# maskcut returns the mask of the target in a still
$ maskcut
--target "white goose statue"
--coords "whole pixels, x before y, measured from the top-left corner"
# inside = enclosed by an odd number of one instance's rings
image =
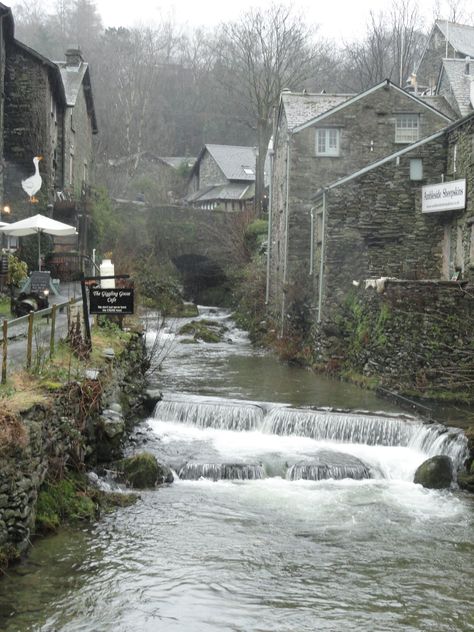
[[[31,203],[38,203],[38,199],[34,195],[40,190],[42,183],[42,178],[39,172],[39,161],[42,160],[42,156],[35,156],[33,160],[35,171],[34,175],[23,180],[21,184],[24,191],[29,195]]]

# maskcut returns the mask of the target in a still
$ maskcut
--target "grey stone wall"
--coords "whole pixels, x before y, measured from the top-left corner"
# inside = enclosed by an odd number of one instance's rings
[[[424,87],[435,88],[437,83],[443,57],[452,58],[457,56],[456,52],[450,44],[448,44],[448,53],[446,56],[446,42],[444,36],[436,25],[432,33],[426,49],[417,69],[417,81],[418,85]]]
[[[145,396],[145,362],[143,337],[135,335],[130,342],[124,354],[109,367],[108,376],[102,376],[100,391],[102,395],[99,407],[86,407],[87,412],[84,417],[85,402],[80,392],[92,392],[93,381],[84,382],[84,391],[80,383],[72,383],[56,393],[53,401],[46,405],[34,406],[20,415],[27,439],[24,446],[1,447],[0,454],[0,561],[4,562],[3,556],[13,556],[26,550],[30,544],[35,522],[35,509],[39,489],[48,475],[59,478],[65,473],[65,468],[83,468],[85,462],[104,461],[119,454],[125,431],[129,429]]]
[[[373,289],[353,291],[340,320],[340,333],[344,335],[331,345],[326,338],[326,357],[335,357],[343,339],[344,350],[339,358],[348,367],[369,377],[376,376],[387,386],[416,391],[422,395],[435,396],[446,391],[472,396],[474,392],[473,378],[474,308],[474,294],[466,285],[447,281],[402,281],[388,280],[380,293]]]
[[[93,142],[92,125],[88,110],[83,88],[81,88],[74,107],[67,107],[64,116],[64,186],[73,190],[78,196],[83,182],[89,185],[93,184],[94,167],[93,160]]]
[[[41,191],[49,201],[53,201],[54,187],[62,159],[61,155],[60,140],[62,120],[62,106],[56,91],[51,82],[50,73],[47,66],[13,42],[7,44],[7,55],[5,77],[5,125],[4,152],[6,165],[5,180],[5,202],[11,204],[15,211],[15,203],[24,202],[27,196],[21,188],[21,180],[33,174],[33,157],[37,155],[44,156],[39,168],[44,182]],[[56,117],[51,111],[51,101],[52,95],[57,107]]]
[[[423,184],[439,181],[439,175],[446,172],[446,139],[443,137],[400,157],[399,163],[392,161],[328,192],[326,210],[326,237],[323,290],[323,318],[333,318],[343,302],[354,281],[383,276],[418,279],[440,279],[442,266],[442,244],[445,226],[451,218],[442,213],[422,214],[421,209],[421,188]],[[423,160],[424,181],[410,181],[410,159],[415,157]],[[319,293],[319,278],[315,276],[314,295]]]
[[[215,161],[211,155],[206,150],[201,160],[199,168],[200,172],[200,183],[199,189],[209,186],[228,182],[227,180]]]

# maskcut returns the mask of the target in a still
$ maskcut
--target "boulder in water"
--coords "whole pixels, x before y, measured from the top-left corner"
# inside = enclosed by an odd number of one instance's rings
[[[170,469],[165,465],[159,463],[156,459],[154,455],[148,452],[142,452],[126,458],[119,462],[118,467],[124,479],[131,487],[140,489],[147,488],[151,488],[161,484],[173,482],[173,475]]]
[[[451,458],[445,455],[438,455],[428,459],[421,464],[417,469],[414,476],[414,483],[420,484],[424,487],[432,489],[441,489],[450,487],[453,481],[453,464]]]

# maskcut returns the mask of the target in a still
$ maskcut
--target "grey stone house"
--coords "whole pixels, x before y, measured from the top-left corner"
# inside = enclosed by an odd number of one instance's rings
[[[445,21],[437,20],[434,25],[421,59],[413,79],[411,88],[418,94],[425,93],[442,96],[446,98],[458,118],[467,114],[474,109],[474,56],[474,27]]]
[[[388,81],[385,81],[358,95],[315,95],[282,93],[274,134],[269,225],[267,300],[272,318],[284,324],[298,293],[307,266],[312,222],[320,220],[312,214],[314,192],[391,154],[446,126],[455,116],[442,98],[438,100],[437,105],[443,104],[443,112],[433,107],[430,103],[404,91]]]
[[[191,171],[186,199],[187,204],[200,208],[211,210],[240,211],[252,207],[255,193],[255,168],[256,156],[254,147],[206,144],[202,149]]]

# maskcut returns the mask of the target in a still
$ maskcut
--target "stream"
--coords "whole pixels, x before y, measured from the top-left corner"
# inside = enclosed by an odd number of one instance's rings
[[[177,476],[174,484],[142,493],[138,503],[105,516],[95,525],[35,541],[29,558],[9,571],[0,583],[0,631],[136,632],[314,632],[414,632],[474,631],[473,591],[474,585],[474,498],[463,492],[427,490],[412,482],[415,469],[432,454],[447,454],[459,463],[464,459],[466,446],[462,434],[434,423],[427,425],[369,391],[278,362],[271,354],[253,348],[225,310],[200,308],[200,317],[217,320],[227,327],[224,343],[183,344],[176,332],[184,320],[169,322],[165,328],[147,333],[150,346],[156,338],[161,370],[151,374],[152,385],[164,393],[152,416],[139,427],[136,438],[139,448],[149,450],[172,467]]]

